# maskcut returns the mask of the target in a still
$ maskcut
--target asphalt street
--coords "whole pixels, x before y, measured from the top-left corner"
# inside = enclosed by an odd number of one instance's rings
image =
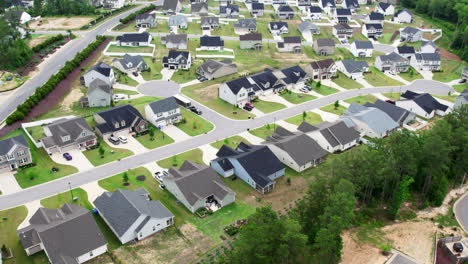
[[[115,162],[96,167],[90,170],[78,173],[17,192],[12,194],[0,196],[0,210],[8,209],[36,200],[45,198],[67,190],[69,189],[69,182],[72,188],[76,188],[82,185],[95,181],[100,180],[142,165],[169,157],[216,141],[252,129],[300,114],[305,111],[309,111],[327,105],[331,104],[338,100],[343,100],[361,95],[380,93],[403,92],[407,90],[422,91],[440,95],[447,95],[448,92],[454,90],[449,86],[436,81],[428,80],[418,80],[407,86],[367,88],[350,90],[337,93],[274,112],[261,117],[248,120],[234,120],[227,118],[204,106],[198,103],[194,102],[195,105],[202,108],[203,112],[202,116],[213,123],[215,127],[211,132],[191,138],[187,140],[175,143],[142,153],[138,153],[134,155]]]
[[[459,223],[467,233],[468,231],[468,194],[466,194],[459,200],[458,200],[454,208],[455,215]]]

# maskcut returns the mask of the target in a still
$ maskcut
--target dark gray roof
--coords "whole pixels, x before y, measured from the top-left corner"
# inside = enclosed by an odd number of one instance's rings
[[[52,264],[79,264],[76,260],[78,257],[107,244],[105,237],[101,232],[90,212],[86,209],[80,206],[73,204],[64,204],[60,209],[53,209],[39,208],[30,220],[30,226],[17,231],[22,243],[25,248],[32,245],[37,245],[38,242],[42,242],[43,247],[47,253],[48,258]]]
[[[205,72],[211,73],[215,72],[223,67],[229,66],[236,67],[237,67],[232,61],[228,59],[220,61],[209,59],[199,66]]]
[[[252,3],[251,6],[252,6],[252,10],[264,10],[264,3]]]
[[[139,21],[137,20],[154,20],[156,19],[156,15],[154,14],[149,13],[145,13],[143,14],[138,14],[135,19],[135,20]]]
[[[250,40],[261,41],[262,39],[262,34],[260,33],[255,33],[251,32],[251,33],[239,36],[240,41],[252,41]]]
[[[46,126],[49,130],[51,132],[51,136],[41,139],[45,147],[58,146],[65,146],[75,142],[79,139],[79,141],[83,142],[87,140],[95,138],[94,132],[90,135],[82,138],[80,138],[83,131],[92,131],[85,119],[81,117],[75,117],[77,118],[65,119],[60,119]],[[70,136],[70,140],[64,142],[61,138],[65,136]]]
[[[405,45],[398,47],[397,46],[398,52],[398,53],[403,54],[414,54],[415,52],[415,50],[413,46],[407,46],[405,43]]]
[[[305,21],[298,25],[298,30],[301,32],[306,32],[312,30],[320,30],[320,28],[315,24],[308,21]]]
[[[163,5],[163,10],[170,10],[175,11],[178,4],[179,4],[179,0],[164,0]]]
[[[294,10],[288,5],[281,5],[278,9],[279,12],[294,12]]]
[[[190,55],[190,52],[188,51],[181,51],[173,50],[169,50],[168,54],[169,55],[163,58],[169,58],[176,59],[180,56],[181,57],[185,57],[183,58],[188,59]]]
[[[356,40],[352,43],[354,43],[357,49],[372,49],[374,48],[372,42],[370,41],[360,41]]]
[[[411,15],[412,16],[413,15],[411,11],[406,8],[405,9],[397,11],[394,16],[396,16],[396,17],[400,14],[404,12],[405,12]]]
[[[325,7],[328,5],[333,6],[331,7],[336,7],[335,0],[321,0],[322,6]]]
[[[336,9],[336,12],[337,16],[351,16],[351,10],[347,8],[338,8],[340,9]]]
[[[327,152],[320,147],[317,142],[308,136],[303,133],[299,132],[293,133],[279,126],[277,128],[272,136],[266,138],[265,144],[272,144],[286,152],[299,166],[302,166],[313,160],[321,159],[327,156]]]
[[[100,90],[106,93],[111,94],[112,92],[112,86],[109,85],[109,84],[98,78],[96,79],[94,79],[89,85],[88,90],[88,94],[89,94],[96,90]]]
[[[175,97],[167,97],[167,98],[160,100],[155,101],[149,104],[149,106],[155,114],[167,112],[179,108],[179,106],[174,98]]]
[[[435,48],[437,48],[436,44],[431,40],[427,41],[425,41],[423,40],[421,44],[421,47],[427,46],[427,45],[431,46]]]
[[[119,36],[118,35],[116,39],[121,42],[148,42],[150,35],[149,33],[145,32],[141,33],[129,33]]]
[[[410,26],[406,27],[401,31],[404,33],[408,34],[413,35],[421,31],[422,30],[412,27],[408,27]]]
[[[175,26],[186,25],[188,22],[188,18],[186,16],[182,15],[172,15],[169,19],[168,24],[169,22],[169,26]]]
[[[322,9],[318,6],[310,6],[309,9],[310,13],[322,13]]]
[[[104,76],[109,77],[112,71],[111,67],[108,64],[101,62],[92,67],[88,72],[95,71],[96,71]]]
[[[401,95],[401,97],[408,100],[412,100],[424,110],[425,112],[430,113],[437,110],[446,111],[448,108],[448,106],[440,103],[435,99],[430,94],[426,93],[421,94],[413,92],[408,90],[409,91],[407,91]]]
[[[335,43],[333,39],[329,38],[318,38],[320,39],[316,39],[316,40],[318,47],[323,47],[330,46],[335,47]]]
[[[283,42],[286,43],[301,43],[301,37],[299,36],[286,36],[284,37],[283,38]]]
[[[176,43],[178,44],[183,43],[187,43],[187,34],[184,33],[180,34],[176,34],[172,33],[162,37],[161,38],[161,39],[169,43]]]
[[[226,82],[226,84],[228,87],[233,93],[234,94],[238,94],[238,93],[242,88],[249,89],[247,88],[252,88],[255,86],[259,87],[257,86],[259,85],[250,83],[247,77],[241,77],[241,78]]]
[[[391,117],[395,122],[401,123],[410,113],[410,112],[402,108],[390,103],[380,100],[378,100],[374,103],[366,103],[365,106],[368,107],[373,107],[377,108],[381,110]]]
[[[201,9],[205,9],[208,10],[208,3],[206,2],[193,2],[195,3],[191,3],[191,12],[199,12],[203,10]]]
[[[220,200],[224,199],[227,195],[235,193],[228,187],[227,187],[217,174],[212,168],[205,165],[197,164],[190,161],[186,160],[179,169],[173,168],[169,169],[169,175],[163,179],[166,181],[173,181],[189,203],[191,206],[201,199],[203,200],[212,195],[216,196]]]
[[[369,15],[369,20],[384,20],[384,15],[380,13],[374,12],[372,11]]]
[[[380,30],[378,29],[382,30],[383,28],[382,24],[378,23],[366,23],[365,25],[366,29],[370,29],[375,28],[373,29]]]
[[[351,8],[359,8],[360,5],[359,4],[357,0],[345,0],[346,7]]]
[[[130,69],[136,67],[141,64],[141,65],[146,64],[146,63],[140,55],[135,55],[135,56],[127,54],[125,54],[122,59],[117,59],[123,67],[123,68],[128,69]]]
[[[234,27],[237,28],[256,28],[257,26],[256,19],[238,19],[237,23],[234,24]]]
[[[17,136],[12,137],[2,140],[0,140],[0,155],[6,155],[13,147],[18,145],[20,146],[29,147],[23,135],[19,135]]]
[[[229,4],[226,6],[222,6],[218,7],[220,8],[220,14],[226,14],[230,9],[230,13],[236,12],[237,14],[239,11],[239,6],[237,5],[233,5]]]
[[[334,63],[333,59],[327,59],[323,60],[312,62],[310,64],[313,69],[328,69],[331,65],[335,64]]]
[[[364,72],[364,69],[369,67],[366,61],[356,61],[352,59],[349,60],[345,60],[341,61],[343,64],[347,72],[351,73],[360,72]]]
[[[173,214],[159,201],[149,200],[149,193],[143,188],[135,190],[130,190],[118,189],[114,192],[105,192],[95,199],[94,204],[106,221],[119,236],[121,236],[125,234],[140,216],[147,216],[158,219],[173,217]]]
[[[352,32],[352,28],[347,24],[345,24],[341,23],[343,24],[338,24],[333,27],[339,31],[343,30],[347,30],[351,32]]]
[[[220,36],[209,36],[205,35],[205,36],[200,37],[200,46],[203,47],[203,46],[210,47],[224,47],[224,40],[222,40]]]
[[[280,29],[280,28],[284,27],[288,28],[288,24],[285,22],[279,21],[275,21],[277,22],[269,22],[269,27],[272,29]]]
[[[440,54],[438,53],[416,53],[415,56],[416,60],[433,61],[440,61]]]
[[[380,8],[384,11],[389,7],[392,5],[387,3],[382,2],[378,2],[380,3],[378,4]]]
[[[342,121],[337,121],[332,123],[328,122],[323,122],[319,124],[315,125],[306,122],[302,122],[298,128],[299,131],[306,133],[318,130],[329,143],[333,148],[339,144],[344,145],[359,139],[361,135],[353,128],[349,127]]]
[[[386,55],[382,55],[378,56],[381,60],[381,61],[388,62],[405,62],[409,63],[407,59],[398,54],[394,52],[392,52]]]
[[[126,104],[118,106],[96,113],[95,114],[100,116],[106,122],[101,124],[96,125],[96,128],[100,130],[103,134],[105,133],[117,131],[134,126],[136,124],[141,120],[143,120],[143,118],[136,108],[130,105]],[[120,124],[118,129],[113,125],[117,122]],[[126,122],[124,126],[121,125],[122,121]]]

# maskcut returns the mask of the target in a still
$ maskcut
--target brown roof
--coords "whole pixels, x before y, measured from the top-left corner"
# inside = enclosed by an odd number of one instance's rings
[[[262,34],[260,33],[251,33],[243,35],[242,35],[239,37],[240,41],[247,40],[245,41],[252,40],[257,40],[261,41],[262,39]]]
[[[313,69],[325,69],[329,68],[333,63],[334,65],[334,60],[332,59],[326,59],[324,60],[317,61],[310,63],[310,64]]]

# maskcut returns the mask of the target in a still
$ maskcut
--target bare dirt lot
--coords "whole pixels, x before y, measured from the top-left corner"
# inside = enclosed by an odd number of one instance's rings
[[[29,23],[29,27],[32,29],[39,30],[64,29],[78,29],[87,24],[95,17],[46,17]]]
[[[39,35],[35,37],[34,37],[29,41],[28,46],[31,47],[31,48],[36,46],[42,43],[48,38],[51,36],[49,35]]]

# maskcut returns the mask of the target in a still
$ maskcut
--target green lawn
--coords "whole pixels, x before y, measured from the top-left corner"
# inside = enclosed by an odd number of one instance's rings
[[[337,77],[332,79],[332,81],[341,87],[347,89],[357,89],[365,87],[356,81],[354,80],[353,80],[342,73],[341,72],[337,72]]]
[[[219,56],[224,55],[234,55],[234,53],[230,51],[225,50],[221,51],[210,51],[204,50],[206,51],[198,51],[197,50],[196,55],[215,55]]]
[[[442,59],[441,64],[441,71],[439,72],[434,72],[433,76],[433,80],[435,80],[443,82],[449,82],[453,80],[460,79],[461,73],[463,69],[467,64],[459,61],[452,60]]]
[[[228,205],[202,219],[198,217],[192,218],[190,222],[194,224],[197,228],[200,231],[212,239],[217,242],[221,242],[220,236],[222,235],[227,236],[224,232],[223,228],[237,220],[241,219],[245,219],[249,216],[255,212],[255,208],[247,204],[243,203],[235,202],[235,203]]]
[[[422,75],[412,67],[410,67],[408,71],[409,72],[403,72],[398,75],[407,81],[411,82],[418,79],[423,79]]]
[[[134,86],[138,86],[139,83],[133,79],[131,78],[126,74],[115,68],[113,68],[114,72],[115,72],[116,82],[126,85],[136,87]]]
[[[98,138],[99,146],[99,147],[91,150],[87,150],[82,153],[87,157],[87,158],[94,166],[98,166],[111,162],[130,156],[134,154],[132,151],[125,149],[118,148],[114,148],[110,147],[107,143],[102,140],[102,138]],[[100,154],[99,155],[99,150],[101,147],[104,149],[104,154],[102,158]]]
[[[395,41],[390,41],[391,38],[395,31],[398,31],[401,26],[402,28],[402,25],[395,24],[387,22],[384,22],[383,28],[383,33],[382,37],[378,40],[380,43],[387,44],[392,44],[392,43],[400,38],[398,34],[394,40]]]
[[[330,104],[330,105],[325,106],[321,108],[320,109],[324,111],[332,113],[338,115],[342,115],[343,113],[347,108],[345,108],[345,107],[341,105],[340,104],[338,108],[335,108],[334,104]]]
[[[370,67],[370,72],[364,74],[364,79],[370,84],[377,87],[380,86],[397,86],[402,85],[404,84],[387,76],[376,68],[374,67]]]
[[[178,29],[178,33],[194,34],[201,35],[202,33],[201,25],[199,23],[193,22],[189,22],[188,24],[188,28],[186,29]]]
[[[303,114],[300,114],[293,117],[289,118],[285,120],[287,122],[298,126],[304,121],[305,121],[311,124],[318,124],[322,122],[324,122],[323,121],[320,115],[316,113],[312,112],[306,112],[306,115],[305,120]]]
[[[200,116],[184,108],[180,108],[183,119],[182,122],[176,124],[176,126],[190,136],[195,136],[206,133],[212,130],[214,127],[212,123],[206,120]]]
[[[201,60],[199,60],[198,59],[193,61],[194,62],[188,70],[184,70],[180,69],[175,72],[174,73],[171,78],[172,81],[182,84],[187,82],[195,80],[197,76],[196,70],[199,64],[199,63],[196,62]]]
[[[23,188],[28,188],[40,184],[53,180],[78,172],[76,168],[72,166],[64,165],[55,163],[46,152],[42,149],[37,149],[34,145],[21,129],[18,129],[1,138],[3,139],[19,135],[23,135],[27,141],[30,148],[31,153],[33,161],[36,165],[32,167],[22,169],[18,169],[15,177],[19,185]],[[59,170],[56,172],[52,172],[51,169],[56,168]]]
[[[152,33],[169,33],[170,31],[169,32],[168,20],[164,19],[159,19],[157,20],[157,24],[155,27],[147,29],[147,32]]]
[[[460,93],[467,89],[468,89],[468,83],[463,83],[465,84],[459,84],[451,86],[456,90],[456,91]]]
[[[136,109],[144,116],[145,111],[144,109],[145,105],[161,99],[163,98],[157,97],[148,96],[144,96],[138,98],[125,100],[119,101],[120,102],[116,103],[116,106],[120,105],[129,104],[133,106]]]
[[[211,31],[211,35],[216,36],[237,36],[234,31],[234,24],[237,22],[229,22],[229,24],[221,24],[220,22],[220,25],[218,29],[215,29]]]
[[[210,144],[212,146],[217,149],[221,148],[224,145],[226,145],[232,148],[235,148],[241,142],[248,143],[246,144],[251,144],[251,143],[241,136],[236,135],[231,137],[230,137],[223,140],[219,140],[215,142]]]
[[[316,99],[316,97],[308,94],[290,92],[286,92],[279,94],[279,95],[289,102],[295,104],[299,104],[312,100]]]
[[[377,97],[376,97],[372,95],[362,95],[364,96],[359,96],[355,97],[345,100],[345,102],[350,103],[355,103],[363,105],[368,102],[373,103],[377,100]]]
[[[196,163],[203,164],[204,164],[202,157],[203,157],[203,152],[199,149],[197,148],[183,153],[172,155],[174,156],[158,161],[157,162],[157,163],[160,167],[165,168],[175,167],[179,168],[184,162],[184,161],[189,160]]]
[[[36,127],[31,127],[27,128],[28,133],[29,133],[36,142],[39,142],[39,140],[45,137],[43,126],[34,126]]]
[[[9,259],[8,260],[4,259],[4,263],[11,264],[44,264],[48,263],[47,257],[44,251],[35,254],[31,256],[27,256],[25,251],[21,243],[17,234],[17,228],[27,216],[27,210],[25,206],[16,207],[16,208],[0,211],[0,247],[3,245],[12,250],[13,258]]]
[[[113,93],[116,94],[122,94],[131,95],[135,95],[139,94],[138,92],[130,90],[122,89],[113,89]]]
[[[128,54],[135,53],[152,53],[153,51],[153,47],[148,47],[144,46],[138,47],[132,47],[124,46],[110,45],[108,49],[107,48],[107,52],[111,52],[130,53]]]
[[[258,138],[266,139],[267,137],[272,135],[278,125],[274,124],[268,124],[264,126],[256,129],[250,130],[249,132],[255,136],[260,137]]]
[[[338,90],[325,85],[320,85],[322,86],[318,87],[315,85],[313,87],[313,91],[314,91],[320,94],[325,96],[339,92]]]
[[[148,149],[152,149],[160,147],[174,142],[174,140],[162,131],[156,128],[151,124],[149,124],[149,128],[155,129],[154,130],[154,137],[152,141],[151,138],[149,134],[142,135],[135,138],[135,139]]]
[[[160,80],[162,77],[161,73],[160,73],[162,69],[162,63],[154,58],[147,57],[143,57],[144,61],[148,64],[149,70],[140,73],[144,80],[148,81],[153,80]]]
[[[400,99],[400,93],[384,93],[381,95],[383,95],[388,98],[394,101],[396,101]]]
[[[264,113],[270,113],[286,108],[286,106],[282,104],[274,102],[259,100],[258,100],[253,103],[255,107],[259,110]]]
[[[112,192],[120,188],[121,189],[134,190],[140,188],[145,188],[149,193],[152,200],[158,200],[162,202],[174,215],[175,224],[179,226],[186,222],[190,218],[194,216],[181,204],[177,204],[175,198],[167,191],[163,191],[158,187],[159,183],[155,180],[151,174],[145,167],[140,167],[127,171],[129,186],[124,186],[123,178],[124,172],[105,179],[98,181],[99,186],[108,191]],[[141,175],[147,176],[145,181],[138,181],[135,177]]]
[[[450,95],[443,96],[439,95],[435,95],[433,96],[444,100],[447,101],[454,103],[456,98],[459,96],[456,95],[452,95],[448,96]]]

